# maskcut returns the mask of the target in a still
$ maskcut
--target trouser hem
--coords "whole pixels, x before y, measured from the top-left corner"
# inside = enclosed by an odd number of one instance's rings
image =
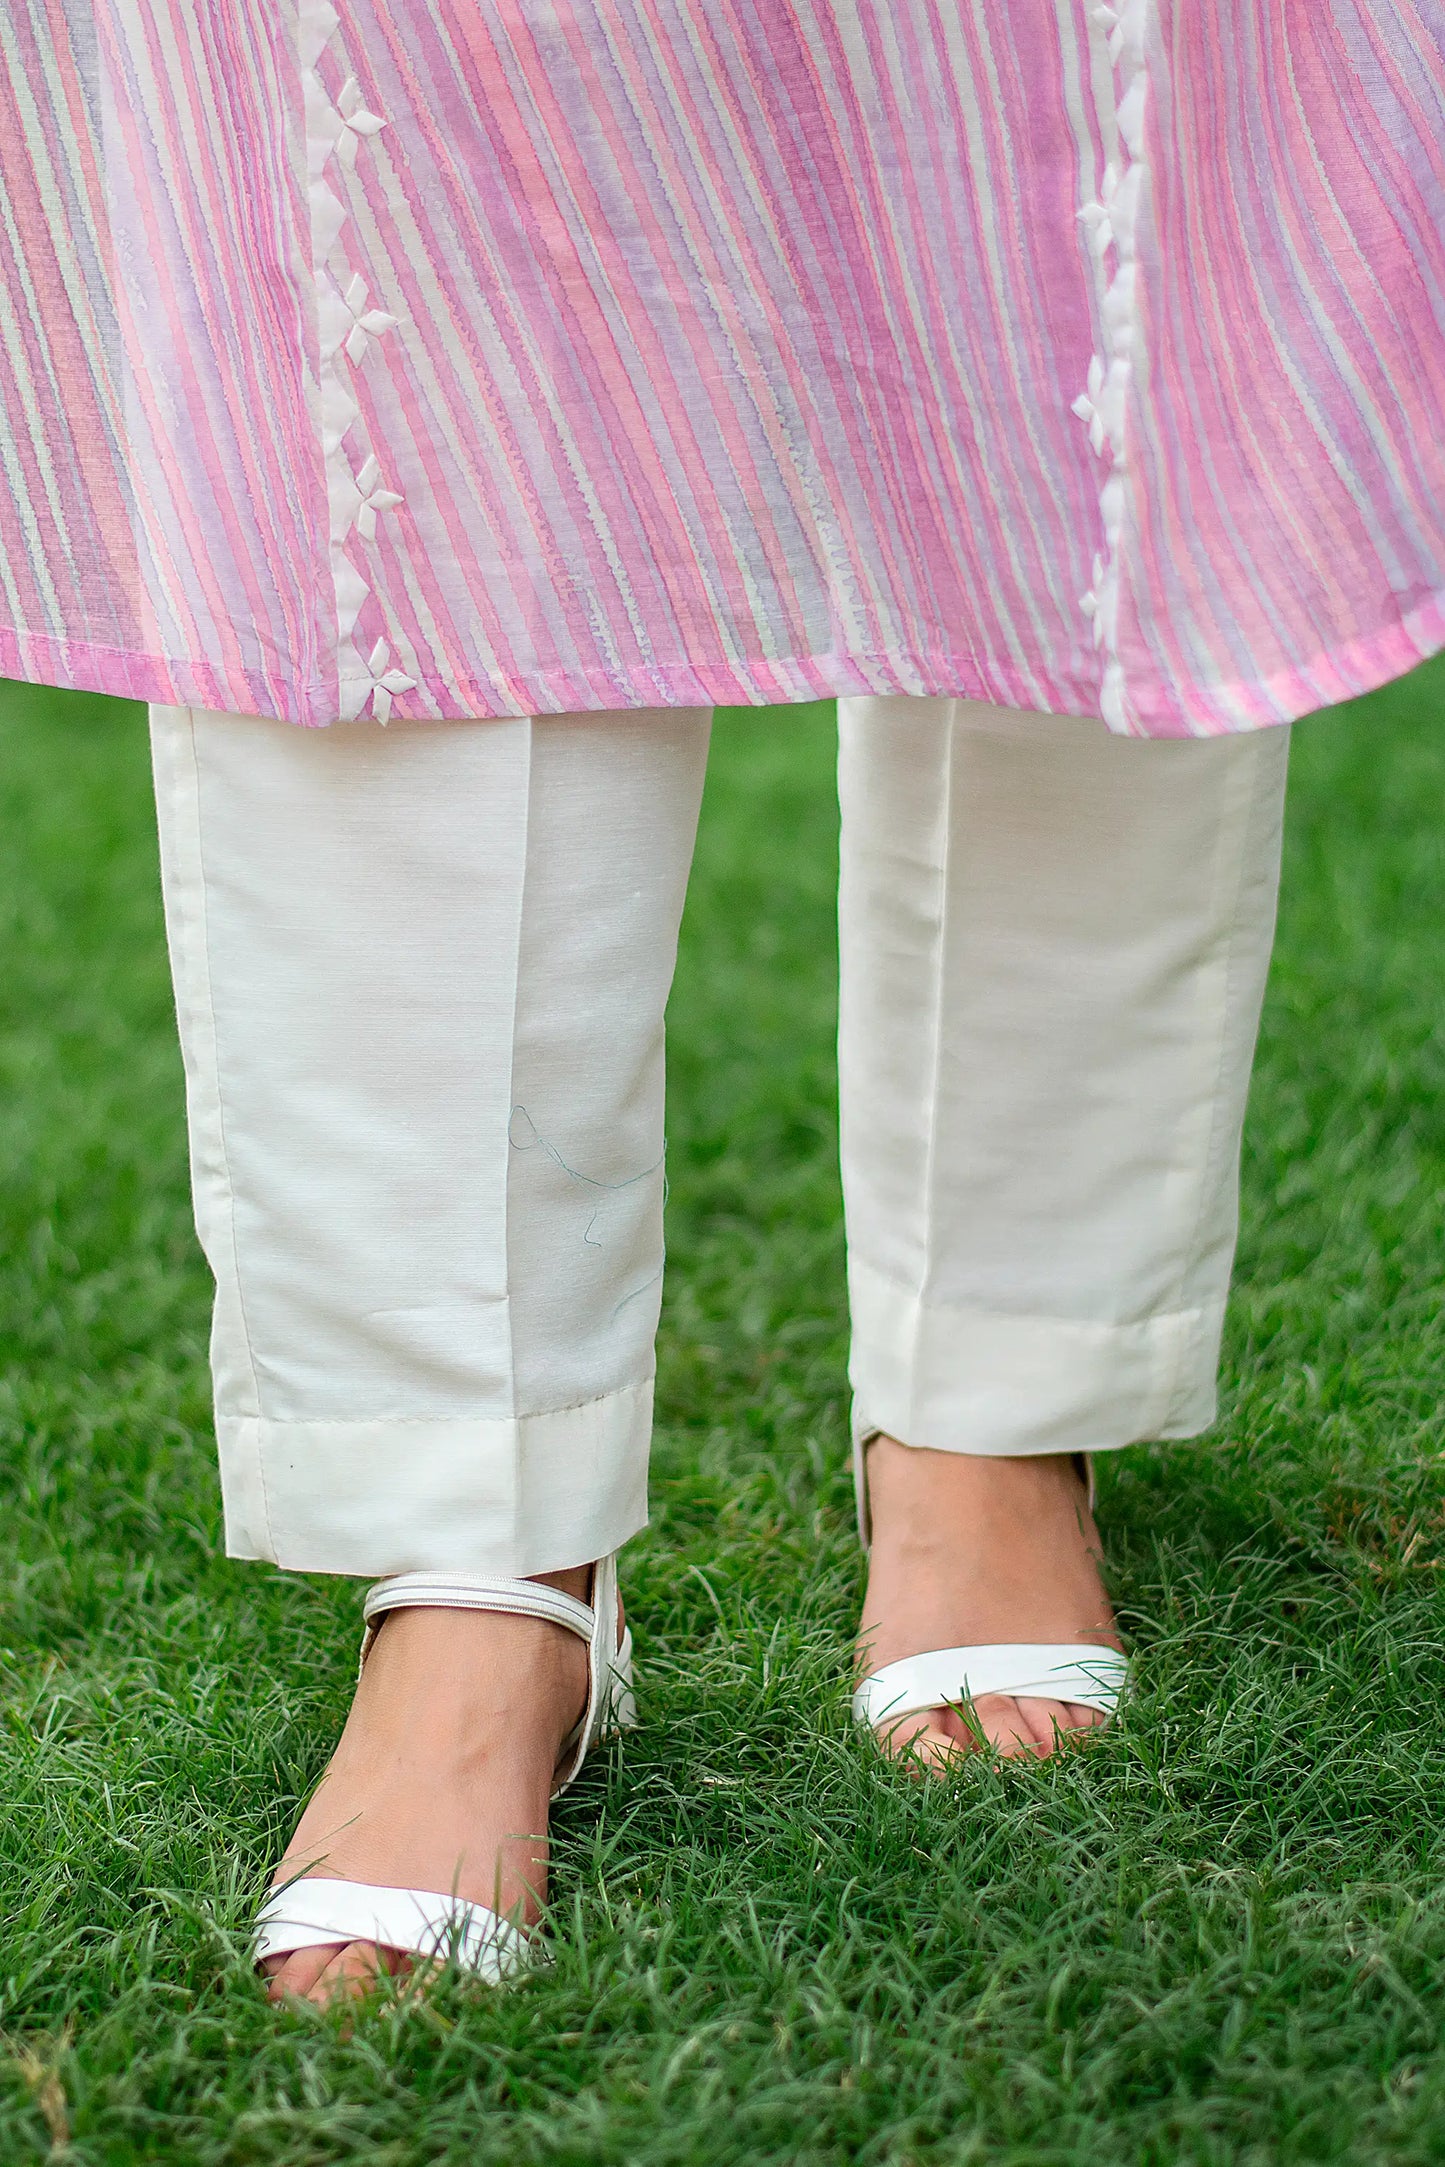
[[[1223,1302],[1121,1323],[1034,1317],[929,1302],[854,1259],[848,1269],[854,1334],[850,1364],[855,1440],[883,1433],[910,1445],[982,1456],[1018,1456],[1111,1450],[1140,1441],[1191,1438],[1210,1427],[1217,1412],[1216,1373],[1224,1310]]]
[[[288,1569],[376,1577],[414,1570],[447,1570],[517,1577],[567,1569],[614,1551],[645,1524],[653,1387],[650,1380],[576,1406],[519,1417],[400,1421],[281,1421],[249,1416],[219,1416],[217,1422],[228,1555],[269,1561]]]

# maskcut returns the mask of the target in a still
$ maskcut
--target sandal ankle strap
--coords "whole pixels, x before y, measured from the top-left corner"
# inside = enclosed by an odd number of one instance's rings
[[[593,1606],[538,1581],[416,1571],[392,1576],[375,1583],[364,1597],[363,1614],[367,1626],[390,1610],[415,1607],[481,1610],[538,1619],[558,1624],[590,1644],[594,1628]]]
[[[636,1722],[632,1685],[632,1640],[630,1630],[617,1634],[617,1581],[615,1553],[595,1561],[590,1604],[535,1580],[417,1571],[394,1575],[373,1584],[363,1602],[365,1624],[360,1661],[364,1668],[381,1618],[390,1610],[419,1607],[481,1610],[536,1619],[561,1626],[587,1644],[589,1651],[588,1697],[581,1719],[563,1742],[553,1795],[571,1783],[594,1742]]]

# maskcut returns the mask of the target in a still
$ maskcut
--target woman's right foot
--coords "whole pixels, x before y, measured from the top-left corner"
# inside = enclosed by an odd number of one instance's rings
[[[474,1901],[524,1927],[535,1922],[546,1895],[548,1811],[561,1748],[588,1700],[588,1653],[583,1641],[557,1624],[495,1612],[417,1608],[387,1613],[368,1656],[341,1739],[273,1878],[278,1886],[301,1873],[374,1885],[425,1889]],[[361,1995],[376,1986],[379,1971],[405,1972],[414,1959],[354,1940],[295,1952],[265,1964],[270,1998],[327,2002]],[[592,1567],[537,1577],[586,1602],[591,1592]]]

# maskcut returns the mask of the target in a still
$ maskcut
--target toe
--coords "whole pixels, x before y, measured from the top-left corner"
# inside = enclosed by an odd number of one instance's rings
[[[978,1723],[986,1739],[1002,1757],[1046,1758],[1104,1720],[1100,1711],[1044,1698],[997,1696],[984,1696],[974,1705]]]
[[[386,1980],[410,1970],[409,1960],[399,1952],[367,1942],[352,1942],[342,1949],[319,1976],[312,1991],[313,1997],[326,2003],[342,2000],[357,2000],[375,1993]]]
[[[953,1768],[961,1755],[980,1751],[991,1752],[1003,1758],[1045,1758],[1106,1720],[1102,1712],[1074,1704],[1023,1697],[984,1694],[969,1708],[942,1708],[916,1713],[877,1733],[881,1746],[892,1757],[908,1761],[917,1773],[943,1774]]]
[[[939,1772],[964,1749],[964,1744],[949,1731],[949,1709],[930,1708],[911,1716],[901,1716],[898,1722],[876,1730],[877,1741],[890,1759],[909,1763],[911,1775],[931,1775]]]
[[[267,1994],[272,2001],[305,2000],[323,2008],[344,2000],[357,2000],[375,1992],[387,1977],[398,1975],[410,1969],[408,1958],[396,1952],[367,1942],[349,1942],[305,1950],[283,1960],[270,1975]]]
[[[265,1977],[267,1996],[273,2003],[308,1998],[315,1981],[345,1945],[337,1942],[300,1950],[287,1955],[264,1960],[260,1968]]]
[[[911,1773],[918,1775],[942,1774],[973,1744],[967,1735],[951,1727],[952,1711],[940,1709],[917,1713],[903,1718],[893,1726],[879,1729],[876,1734],[880,1745],[886,1754],[907,1764]]]

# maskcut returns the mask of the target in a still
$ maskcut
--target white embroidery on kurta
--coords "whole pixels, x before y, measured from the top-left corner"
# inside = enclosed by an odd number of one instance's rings
[[[385,724],[396,695],[414,688],[418,681],[390,663],[390,643],[381,637],[365,657],[354,642],[358,619],[373,590],[347,550],[354,539],[368,544],[376,539],[379,516],[404,503],[402,494],[384,483],[380,462],[368,446],[357,468],[346,442],[354,437],[363,414],[348,371],[363,364],[371,343],[395,327],[398,319],[384,309],[369,308],[367,281],[345,259],[340,246],[347,210],[325,177],[332,157],[353,168],[362,146],[386,127],[386,118],[367,109],[357,78],[348,75],[333,103],[319,74],[319,63],[341,24],[331,0],[303,0],[299,26],[299,52],[305,92],[313,258],[319,326],[319,422],[327,483],[332,570],[335,595],[340,715],[349,721],[369,710]]]
[[[404,502],[401,494],[382,486],[380,465],[374,454],[369,454],[362,467],[353,479],[360,502],[355,514],[355,528],[363,539],[370,540],[375,538],[378,513]]]
[[[417,680],[398,668],[388,668],[390,649],[386,639],[378,639],[367,659],[373,682],[371,698],[374,717],[383,725],[389,720],[393,695],[414,689]]]
[[[1137,345],[1137,248],[1141,206],[1148,179],[1143,130],[1148,90],[1146,43],[1152,0],[1119,0],[1119,5],[1095,4],[1087,12],[1095,35],[1106,37],[1113,96],[1101,113],[1107,146],[1098,195],[1082,206],[1079,214],[1095,266],[1104,352],[1091,357],[1086,388],[1073,403],[1073,411],[1087,423],[1093,450],[1110,461],[1110,473],[1099,494],[1104,548],[1094,557],[1092,586],[1080,601],[1103,659],[1100,712],[1113,730],[1128,730],[1125,675],[1118,648],[1120,586],[1128,487],[1127,416]]]
[[[348,77],[338,94],[335,108],[342,125],[337,145],[339,155],[346,164],[354,166],[362,140],[374,135],[387,125],[385,119],[366,109],[356,77]]]
[[[354,365],[361,365],[371,340],[397,325],[398,319],[387,311],[367,308],[368,288],[365,280],[359,272],[353,275],[341,297],[352,319],[352,327],[345,340],[346,353]]]

